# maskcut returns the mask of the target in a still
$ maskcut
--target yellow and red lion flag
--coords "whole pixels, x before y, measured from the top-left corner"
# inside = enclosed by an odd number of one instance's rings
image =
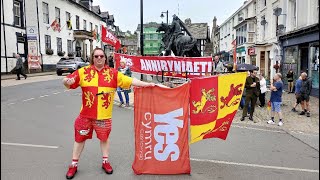
[[[189,153],[188,134],[189,97],[190,83],[185,84],[175,88],[160,87],[158,86],[152,87],[136,88],[134,92],[134,100],[135,104],[134,109],[135,145],[135,157],[132,167],[135,174],[190,174],[191,171]]]
[[[226,138],[233,119],[237,111],[242,95],[246,78],[248,73],[235,73],[233,74],[228,74],[216,76],[197,78],[192,79],[191,83],[190,94],[190,127],[191,137],[190,144],[199,141],[203,139],[212,138],[219,138],[225,140]]]

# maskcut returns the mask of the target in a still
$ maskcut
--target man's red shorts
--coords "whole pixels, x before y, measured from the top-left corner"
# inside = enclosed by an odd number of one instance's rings
[[[81,117],[81,115],[79,115],[75,121],[74,125],[75,131],[75,141],[79,143],[84,141],[88,139],[92,139],[93,130],[95,130],[98,139],[102,141],[106,141],[108,138],[111,131],[112,125],[112,120],[110,119],[98,120]]]

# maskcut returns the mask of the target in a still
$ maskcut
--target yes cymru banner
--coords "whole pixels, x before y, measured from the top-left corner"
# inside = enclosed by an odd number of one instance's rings
[[[162,56],[136,56],[124,54],[115,53],[115,59],[116,67],[119,67],[121,58],[122,59],[126,60],[127,66],[130,67],[131,71],[144,74],[157,75],[161,75],[161,71],[164,71],[164,76],[170,76],[180,78],[186,78],[186,72],[190,72],[187,75],[188,78],[209,75],[212,70],[212,57],[184,57]]]
[[[212,138],[219,138],[225,140],[226,138],[233,119],[237,111],[242,95],[244,88],[247,72],[243,73],[237,73],[215,76],[199,78],[194,78],[191,80],[190,97],[190,131],[191,135],[190,144],[199,141],[203,139]]]
[[[114,35],[110,32],[109,32],[107,28],[103,26],[100,27],[102,27],[101,32],[101,37],[102,42],[109,44],[113,46],[114,46],[116,51],[120,49],[121,45],[120,40]]]
[[[188,117],[189,95],[190,83],[185,84],[174,88],[161,87],[157,86],[153,87],[135,88],[134,93],[134,100],[135,104],[134,109],[135,145],[135,157],[132,167],[135,174],[190,174],[191,169],[190,165],[188,137]]]

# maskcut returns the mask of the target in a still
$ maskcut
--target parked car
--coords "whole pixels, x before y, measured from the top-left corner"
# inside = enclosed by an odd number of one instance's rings
[[[58,76],[60,76],[64,73],[71,73],[80,68],[85,66],[89,65],[89,62],[84,60],[82,57],[76,57],[66,58],[62,57],[56,65],[56,72]]]

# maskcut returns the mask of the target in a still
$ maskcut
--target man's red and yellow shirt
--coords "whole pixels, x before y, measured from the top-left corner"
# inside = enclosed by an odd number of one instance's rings
[[[81,116],[85,117],[99,120],[108,119],[112,118],[112,113],[114,94],[118,86],[124,89],[129,89],[132,83],[132,78],[124,75],[116,70],[107,66],[105,66],[102,70],[98,71],[93,65],[90,65],[77,70],[71,74],[66,77],[70,78],[74,78],[76,82],[69,87],[72,89],[74,89],[80,86],[82,89],[82,105],[80,113]],[[102,92],[112,92],[98,95],[97,94]]]

